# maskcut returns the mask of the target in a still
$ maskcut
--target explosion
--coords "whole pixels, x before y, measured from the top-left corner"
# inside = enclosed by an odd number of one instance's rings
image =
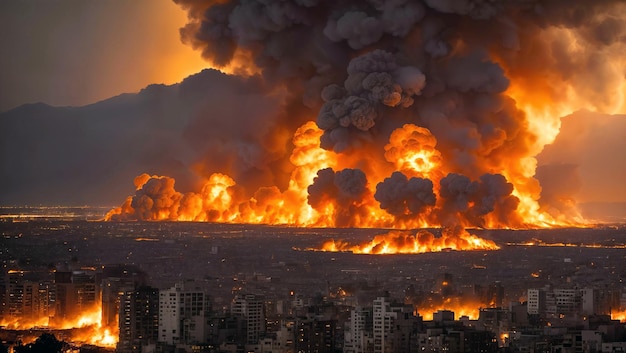
[[[559,134],[560,117],[583,108],[610,113],[623,112],[626,64],[622,54],[626,48],[626,28],[621,20],[626,11],[626,4],[620,1],[538,1],[508,2],[409,0],[387,1],[300,1],[174,0],[188,12],[189,23],[180,31],[184,42],[199,50],[210,64],[227,72],[241,96],[239,101],[209,106],[197,113],[182,132],[196,156],[179,158],[204,181],[194,191],[178,192],[172,177],[144,174],[135,179],[136,193],[106,215],[106,220],[159,220],[283,224],[296,226],[413,228],[442,227],[446,229],[439,239],[424,231],[411,235],[393,233],[379,236],[369,244],[347,245],[340,241],[327,245],[341,251],[363,249],[374,252],[433,249],[495,248],[495,244],[460,231],[456,227],[513,228],[582,225],[584,221],[575,210],[551,206],[553,197],[542,198],[542,187],[536,177],[536,155]],[[198,87],[188,83],[181,95]],[[255,111],[245,110],[246,104],[263,108]]]

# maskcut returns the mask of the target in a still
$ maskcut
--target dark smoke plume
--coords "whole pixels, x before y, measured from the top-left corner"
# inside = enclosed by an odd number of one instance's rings
[[[319,210],[333,204],[334,223],[338,225],[355,225],[363,212],[367,181],[378,184],[375,198],[390,215],[407,217],[421,214],[432,207],[432,217],[439,225],[521,226],[525,223],[517,212],[522,200],[536,204],[542,188],[533,176],[534,158],[549,141],[543,126],[558,127],[558,115],[529,113],[567,106],[609,109],[622,104],[623,62],[613,60],[626,50],[626,28],[621,20],[626,11],[623,1],[568,1],[392,0],[342,1],[300,0],[174,0],[189,12],[189,22],[181,31],[183,41],[202,51],[202,55],[211,63],[237,75],[251,76],[247,81],[253,92],[263,91],[268,99],[246,95],[244,86],[238,103],[207,107],[186,130],[186,136],[201,156],[194,167],[203,175],[218,172],[229,174],[253,201],[246,204],[246,208],[266,207],[252,196],[261,188],[276,196],[286,189],[294,166],[289,163],[292,133],[306,122],[314,119],[321,130],[320,147],[339,153],[338,171],[321,169],[309,190],[308,204]],[[406,126],[413,127],[436,157],[437,172],[426,170],[406,171],[409,149],[386,147],[394,132]],[[154,202],[166,208],[170,199],[148,194],[136,197],[139,204]],[[210,117],[217,108],[218,116],[233,116],[228,121]],[[425,177],[402,180],[398,168],[404,175]],[[400,197],[397,190],[408,189],[411,195]],[[262,109],[249,114],[248,104]],[[410,145],[414,142],[399,141],[398,146]],[[259,192],[262,201],[267,192]]]

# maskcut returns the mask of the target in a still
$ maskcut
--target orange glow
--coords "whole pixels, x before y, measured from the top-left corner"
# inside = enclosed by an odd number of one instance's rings
[[[481,304],[472,302],[458,297],[448,297],[450,298],[445,298],[440,302],[429,302],[421,303],[417,306],[417,310],[424,320],[433,320],[433,313],[442,310],[448,310],[454,312],[455,321],[456,320],[463,316],[467,316],[471,320],[478,320]]]
[[[388,178],[393,170],[398,169],[407,179],[424,178],[432,181],[432,193],[438,193],[445,170],[440,152],[436,149],[437,141],[429,130],[408,123],[392,132],[385,148],[385,162],[372,160],[370,152],[366,149],[352,156],[340,155],[320,147],[320,141],[323,131],[310,120],[295,131],[292,141],[294,147],[289,160],[293,167],[286,191],[274,186],[261,187],[252,196],[245,195],[235,180],[226,174],[216,173],[209,176],[199,192],[180,193],[174,189],[174,179],[164,176],[153,176],[143,174],[135,178],[136,196],[128,197],[122,205],[108,212],[105,220],[165,220],[265,224],[284,224],[300,226],[342,227],[423,228],[440,226],[446,217],[455,216],[455,225],[467,227],[476,225],[459,213],[446,216],[441,213],[445,206],[441,197],[431,204],[424,204],[412,211],[406,210],[394,215],[380,207],[379,201],[375,197],[378,185]],[[490,228],[549,227],[573,223],[554,219],[548,215],[540,212],[536,199],[540,189],[536,180],[522,173],[514,172],[507,177],[513,185],[513,194],[520,200],[516,210],[498,212],[498,207],[511,208],[510,203],[494,204],[495,212],[480,215],[479,225]],[[353,200],[339,200],[336,196],[319,198],[314,206],[310,205],[309,188],[316,181],[319,171],[330,168],[337,173],[365,159],[372,163],[369,169],[364,190]],[[478,249],[494,247],[468,234],[451,241],[448,235],[437,241],[444,243],[426,247],[436,249]],[[423,246],[417,241],[415,245],[418,249]],[[461,242],[460,246],[455,245],[457,239]],[[474,204],[469,201],[468,208]],[[387,248],[388,253],[395,251]]]
[[[411,254],[431,252],[438,252],[448,250],[495,250],[500,249],[493,241],[481,238],[471,234],[464,230],[460,229],[453,231],[444,229],[440,237],[436,237],[431,233],[425,230],[420,230],[414,235],[399,231],[392,231],[388,233],[375,236],[372,241],[355,245],[349,244],[341,240],[330,240],[324,243],[318,250],[335,252],[339,251],[344,252],[350,252],[360,254]],[[447,281],[442,284],[447,286]]]
[[[5,318],[0,319],[0,325],[13,330],[28,330],[34,328],[45,328],[51,330],[66,330],[71,337],[68,341],[75,344],[88,344],[106,347],[115,347],[118,340],[117,325],[109,329],[101,326],[101,307],[98,304],[90,309],[84,311],[78,317],[52,325],[46,316],[35,319],[30,319],[20,318],[22,319],[9,320]]]
[[[439,180],[443,175],[441,168],[441,153],[435,148],[437,143],[436,139],[428,129],[411,124],[405,124],[404,126],[393,131],[389,139],[389,143],[384,147],[385,151],[385,159],[396,166],[396,170],[400,171],[409,176],[416,176],[423,177],[435,180]]]
[[[611,319],[614,320],[618,320],[621,322],[625,322],[626,324],[626,310],[623,310],[619,311],[612,311],[611,314]]]

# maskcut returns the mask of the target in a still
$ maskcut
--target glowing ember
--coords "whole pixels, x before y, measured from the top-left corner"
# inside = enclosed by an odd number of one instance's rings
[[[324,243],[319,250],[324,251],[347,251],[359,254],[410,254],[430,252],[438,252],[446,250],[496,250],[500,248],[492,241],[480,238],[461,229],[453,230],[443,230],[441,237],[436,237],[431,233],[425,230],[418,231],[415,235],[407,234],[406,232],[392,231],[388,233],[375,236],[372,241],[356,245],[352,245],[340,240],[331,240]]]

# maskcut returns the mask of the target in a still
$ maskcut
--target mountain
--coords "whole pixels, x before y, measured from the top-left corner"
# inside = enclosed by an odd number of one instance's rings
[[[54,107],[43,104],[28,104],[0,114],[0,205],[111,205],[119,203],[134,190],[133,178],[142,173],[168,175],[177,179],[177,189],[188,190],[198,177],[191,170],[191,166],[206,150],[206,143],[201,139],[219,134],[218,129],[201,134],[193,129],[211,129],[211,122],[222,120],[238,122],[234,114],[249,113],[248,109],[260,109],[273,99],[266,98],[262,87],[250,79],[227,75],[215,70],[205,70],[174,85],[151,85],[135,94],[124,94],[83,107]],[[225,106],[234,105],[233,99],[244,96],[255,98],[243,101],[244,105],[236,109],[224,109]]]

